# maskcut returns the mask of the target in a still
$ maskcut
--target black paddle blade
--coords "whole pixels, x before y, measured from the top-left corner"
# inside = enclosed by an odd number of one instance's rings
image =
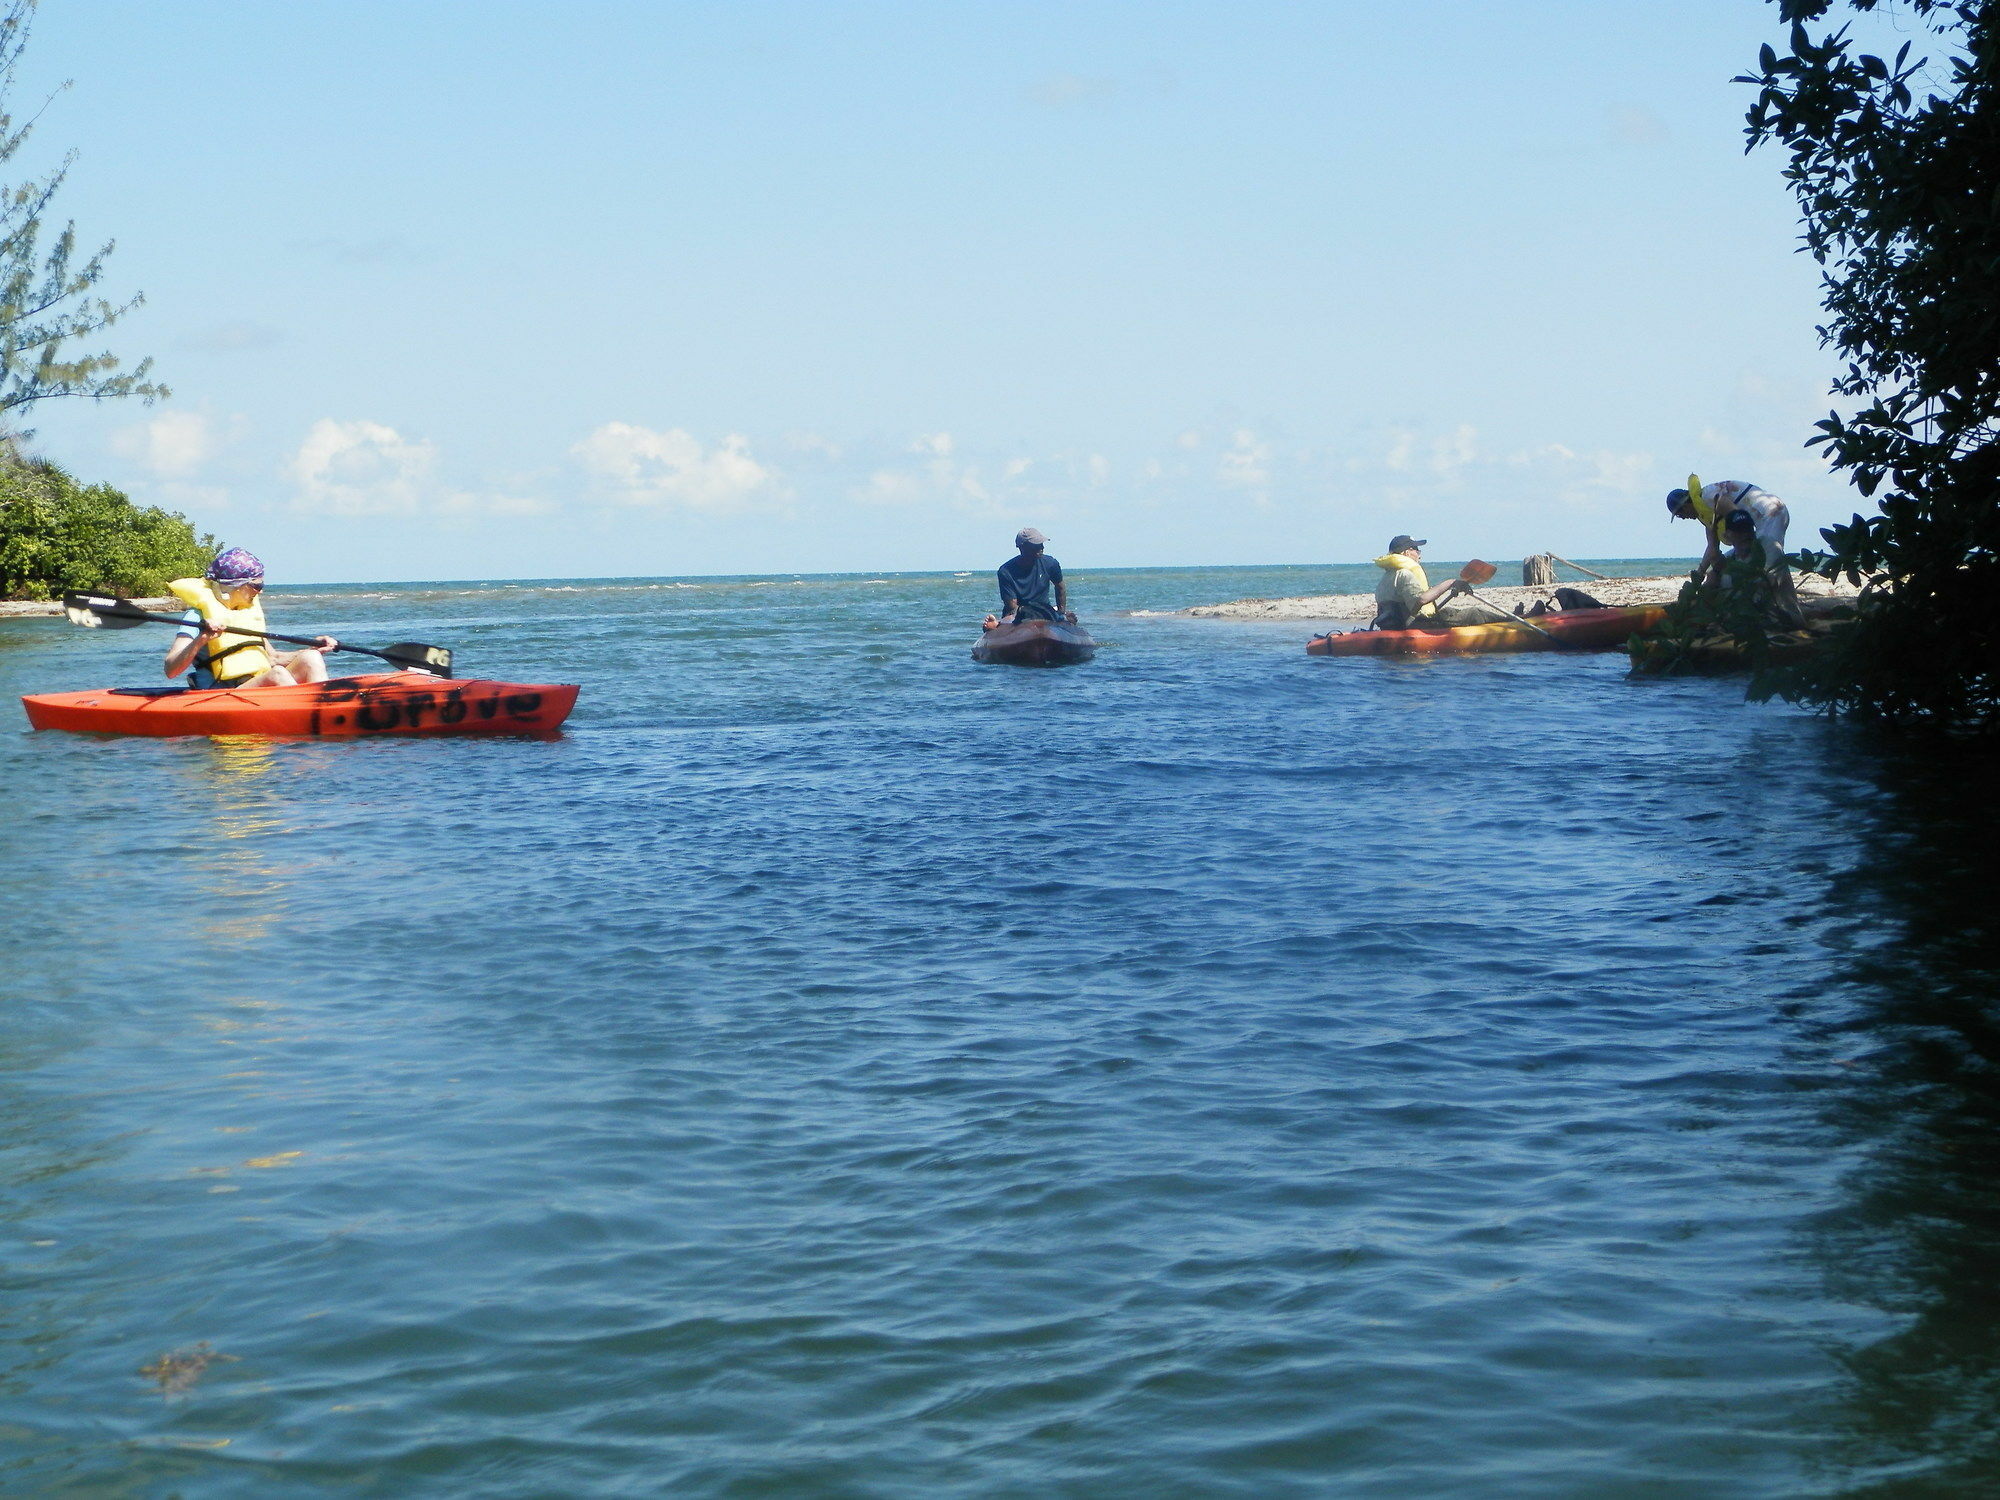
[[[382,647],[378,655],[400,666],[418,668],[448,679],[452,674],[452,653],[449,649],[420,643],[404,642]]]
[[[90,628],[127,629],[148,623],[148,613],[128,600],[114,597],[80,593],[66,593],[63,599],[64,612],[74,624]]]

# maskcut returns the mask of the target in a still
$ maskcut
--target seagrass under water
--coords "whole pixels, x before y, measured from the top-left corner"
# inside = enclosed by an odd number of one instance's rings
[[[1309,629],[1124,614],[1205,600],[1363,585],[1373,572],[1180,570],[1075,576],[1097,661],[1052,672],[968,662],[989,581],[979,576],[273,589],[272,626],[450,643],[466,673],[586,684],[568,734],[553,743],[153,741],[0,733],[0,1076],[7,1294],[0,1308],[0,1488],[47,1496],[1769,1496],[1980,1493],[1998,1456],[1993,1090],[1978,1023],[1993,994],[1989,814],[1962,794],[1979,767],[1893,751],[1711,681],[1627,682],[1619,656],[1320,661],[1300,650]],[[0,689],[13,693],[150,680],[160,642],[0,621]]]

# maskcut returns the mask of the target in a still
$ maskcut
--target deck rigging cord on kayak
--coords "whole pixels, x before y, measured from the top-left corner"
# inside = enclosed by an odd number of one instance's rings
[[[146,623],[187,624],[183,616],[147,611],[133,601],[124,598],[83,593],[67,593],[63,600],[64,612],[73,623],[89,628],[130,629]],[[452,652],[447,648],[412,642],[397,643],[378,649],[352,645],[342,642],[334,650],[372,656],[402,668],[417,668],[445,679],[452,676]],[[318,647],[318,639],[256,631],[232,629],[229,633],[311,648]]]

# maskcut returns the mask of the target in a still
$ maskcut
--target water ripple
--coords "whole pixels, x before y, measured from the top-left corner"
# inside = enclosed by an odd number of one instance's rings
[[[1888,1469],[1852,1373],[1910,1317],[1826,1245],[1872,1243],[1852,1194],[1872,1158],[1848,1119],[1905,1097],[1857,1066],[1899,934],[1841,903],[1881,849],[1834,807],[1894,807],[1842,735],[1713,683],[1626,684],[1614,658],[1319,662],[1288,632],[1142,613],[1259,583],[1137,573],[1088,579],[1116,649],[1070,673],[979,669],[964,659],[985,579],[755,579],[274,591],[274,611],[338,613],[358,631],[457,639],[514,677],[587,682],[571,732],[557,742],[217,745],[6,736],[0,1079],[9,1123],[0,1444],[36,1495],[1397,1496],[1831,1496]],[[0,657],[14,692],[130,670],[105,644],[14,621],[28,646]],[[175,1393],[135,1372],[206,1342],[213,1359]]]

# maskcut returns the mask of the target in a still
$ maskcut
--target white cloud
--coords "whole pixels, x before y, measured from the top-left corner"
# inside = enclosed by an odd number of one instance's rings
[[[223,442],[209,418],[196,412],[167,412],[118,432],[113,439],[114,450],[122,457],[145,468],[153,476],[164,479],[184,479],[198,472],[215,454]]]
[[[1469,424],[1461,424],[1448,433],[1428,438],[1411,429],[1397,428],[1388,432],[1389,446],[1381,461],[1383,468],[1393,474],[1414,474],[1421,469],[1448,481],[1478,463],[1494,461],[1479,450],[1477,429]],[[1366,470],[1366,461],[1349,461],[1349,469]]]
[[[1270,479],[1269,461],[1272,449],[1249,429],[1238,429],[1234,434],[1232,445],[1219,459],[1216,476],[1224,486],[1232,488],[1255,488],[1267,484]]]
[[[758,498],[775,498],[780,493],[775,473],[752,457],[746,437],[730,433],[714,448],[706,448],[691,434],[679,428],[661,431],[619,422],[603,423],[572,448],[572,455],[622,503],[639,506],[678,506],[712,512],[739,510]]]
[[[1476,428],[1468,424],[1461,424],[1449,435],[1438,439],[1433,443],[1430,464],[1432,471],[1442,476],[1449,476],[1471,465],[1478,456]]]
[[[422,506],[436,451],[429,442],[409,440],[385,424],[363,420],[343,422],[323,418],[313,425],[290,465],[303,503],[315,509],[345,515],[411,513]]]
[[[907,448],[919,461],[914,465],[880,468],[873,472],[864,486],[854,493],[857,499],[880,505],[915,505],[939,499],[974,508],[984,508],[992,497],[976,466],[963,464],[954,457],[956,442],[951,432],[918,435]],[[1002,471],[1009,479],[1026,470],[1014,468],[1015,460]]]

